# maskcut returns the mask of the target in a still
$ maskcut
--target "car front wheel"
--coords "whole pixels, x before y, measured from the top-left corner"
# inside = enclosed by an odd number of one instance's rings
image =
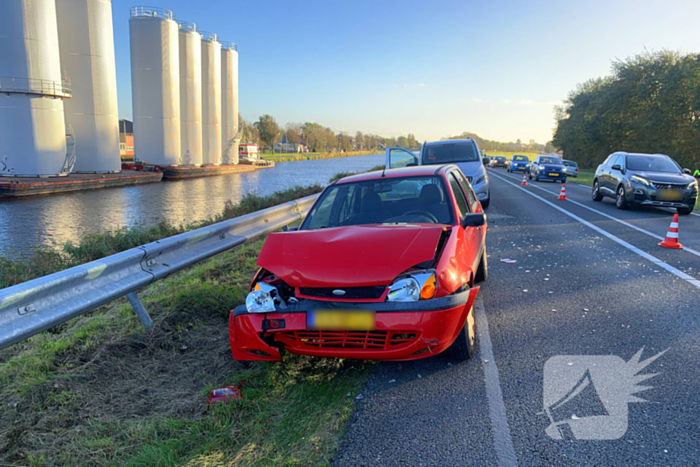
[[[676,208],[678,214],[681,215],[689,215],[692,211],[692,209],[690,208]]]
[[[490,203],[490,193],[489,191],[488,196],[485,200],[481,201],[480,201],[482,208],[482,209],[486,210],[489,207]]]
[[[616,207],[621,210],[625,210],[628,208],[628,204],[626,199],[624,187],[622,185],[618,187],[616,199]]]
[[[593,201],[598,202],[602,200],[604,196],[600,193],[598,180],[595,180],[594,182],[591,196]]]
[[[448,348],[449,357],[455,360],[464,361],[471,359],[475,357],[476,338],[475,327],[474,309],[473,305],[467,317],[465,324],[461,330],[453,344]]]

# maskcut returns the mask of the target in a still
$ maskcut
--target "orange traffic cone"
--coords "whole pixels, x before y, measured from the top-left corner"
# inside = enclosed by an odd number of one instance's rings
[[[678,241],[679,232],[678,225],[678,214],[675,214],[672,221],[668,232],[664,241],[659,243],[659,246],[672,249],[681,249],[684,247]]]
[[[562,186],[558,200],[566,200],[567,198],[566,199],[565,183],[562,183]]]
[[[521,183],[522,186],[526,186],[527,184],[526,174],[524,172],[523,177],[523,179]]]

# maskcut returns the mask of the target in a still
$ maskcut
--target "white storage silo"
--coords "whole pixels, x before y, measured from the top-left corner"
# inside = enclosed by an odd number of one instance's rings
[[[202,118],[203,140],[203,165],[221,165],[222,149],[221,122],[221,45],[218,41],[215,33],[202,32]]]
[[[72,98],[64,103],[66,124],[73,128],[76,141],[76,159],[74,172],[95,173],[119,172],[121,168],[119,145],[119,132],[115,58],[111,0],[58,0],[57,7],[59,42],[61,65],[71,78]]]
[[[180,86],[181,130],[181,148],[182,164],[187,165],[194,165],[198,166],[202,164],[202,89],[201,36],[195,24],[179,21]]]
[[[0,5],[0,176],[56,176],[68,173],[63,99],[70,97],[70,88],[63,83],[60,63],[55,0],[1,0]]]
[[[237,47],[235,43],[227,42],[221,42],[222,46],[221,57],[221,65],[222,75],[221,79],[222,91],[222,155],[223,163],[228,164],[238,164],[238,144],[237,140],[238,130],[238,58]]]
[[[133,7],[129,21],[132,87],[133,119],[135,156],[146,163],[165,166],[179,165],[181,162],[179,50],[179,29],[172,11],[151,7]]]

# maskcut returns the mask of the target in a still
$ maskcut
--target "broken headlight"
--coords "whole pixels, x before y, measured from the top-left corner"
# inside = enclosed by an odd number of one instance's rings
[[[275,297],[279,296],[277,289],[273,286],[263,282],[259,282],[255,285],[254,290],[249,293],[246,299],[246,307],[248,312],[253,313],[262,313],[275,312]]]
[[[436,288],[436,279],[434,271],[418,271],[407,276],[401,276],[394,281],[391,286],[387,297],[387,301],[402,302],[408,302],[417,301],[423,299],[430,299],[435,296]]]

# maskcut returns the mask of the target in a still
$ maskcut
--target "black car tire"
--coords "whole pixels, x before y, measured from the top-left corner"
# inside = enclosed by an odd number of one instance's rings
[[[486,200],[480,201],[482,208],[482,209],[486,210],[489,207],[490,203],[490,192],[488,193],[488,197]]]
[[[534,177],[534,180],[537,182],[539,182],[539,175],[537,172]]]
[[[475,320],[474,315],[475,311],[473,306],[472,306],[464,325],[453,344],[449,347],[448,352],[449,357],[455,360],[462,361],[466,361],[475,357],[476,349],[476,339]]]
[[[485,246],[481,256],[479,265],[476,272],[474,276],[474,283],[480,283],[486,281],[488,277],[488,266],[486,248]]]
[[[692,211],[692,209],[690,208],[676,208],[677,213],[680,215],[689,215]]]
[[[597,179],[595,179],[593,185],[592,194],[591,194],[593,202],[598,202],[602,201],[603,197],[599,190],[599,183]]]
[[[616,195],[616,207],[621,210],[624,210],[628,209],[628,203],[626,199],[624,187],[620,185],[617,190]]]

